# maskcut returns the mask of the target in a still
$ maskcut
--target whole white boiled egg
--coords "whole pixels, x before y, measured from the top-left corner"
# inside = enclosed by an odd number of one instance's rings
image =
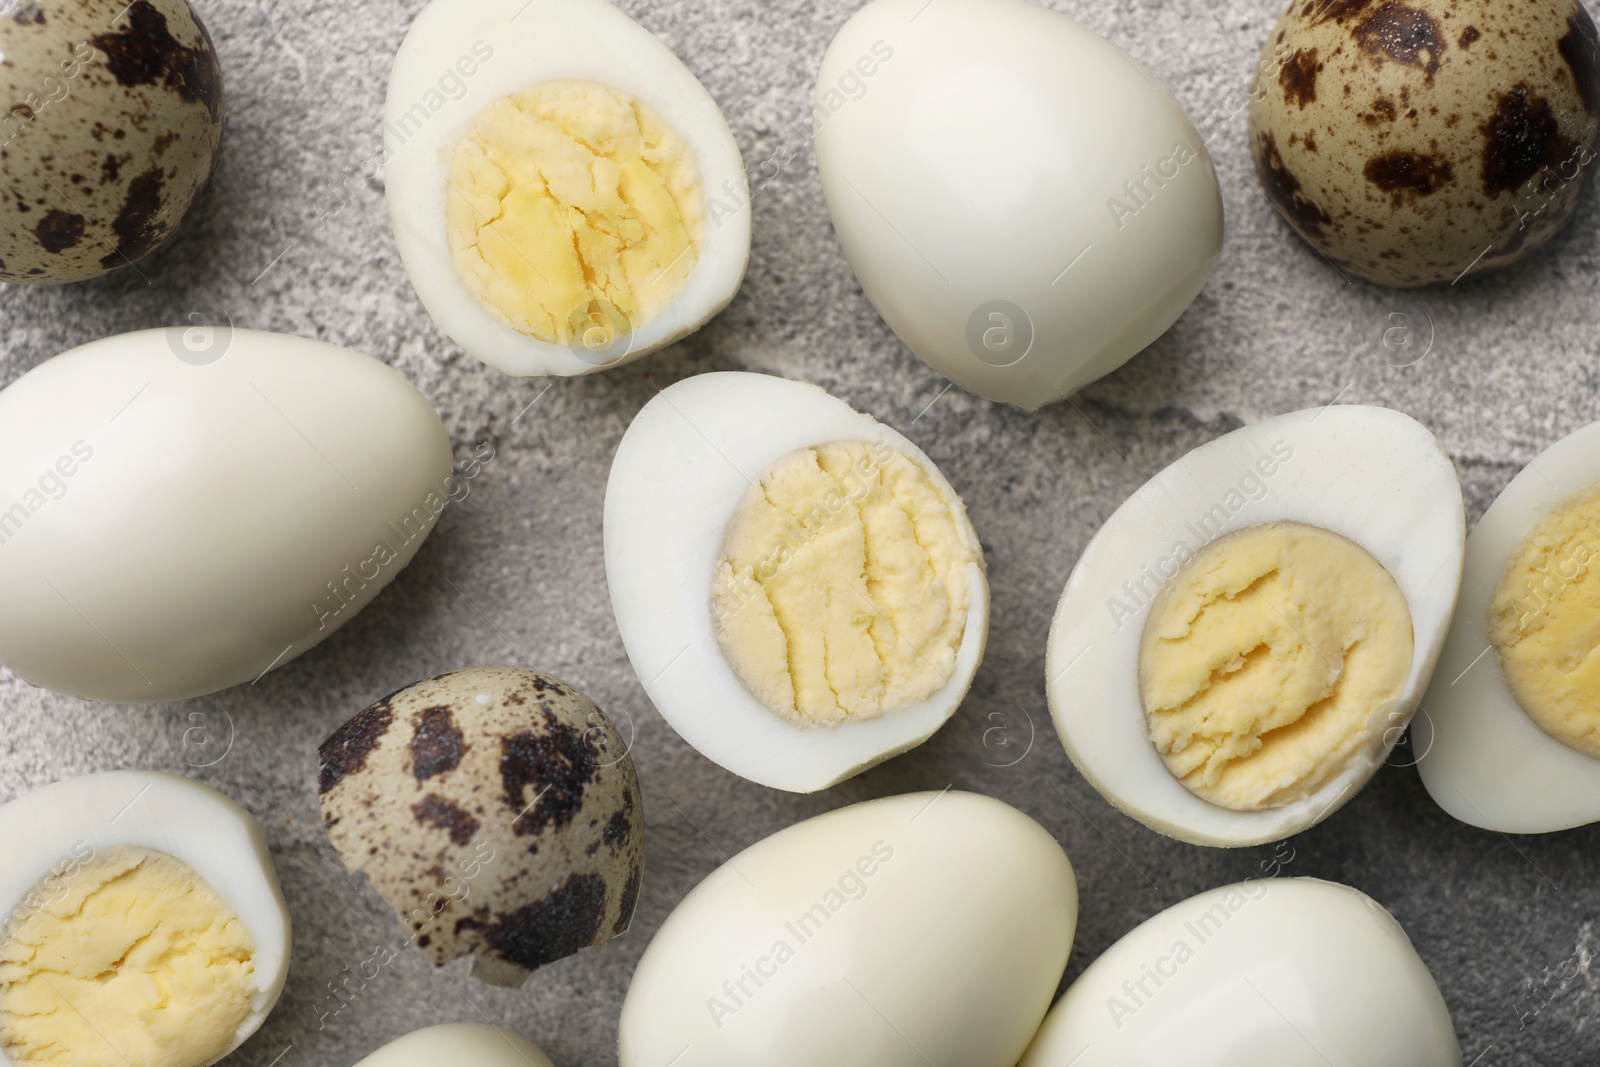
[[[26,794],[0,807],[0,841],[5,841],[5,863],[0,865],[0,1056],[0,1067],[35,1061],[32,1055],[49,1046],[75,1064],[159,1063],[171,1067],[203,1067],[238,1048],[261,1026],[279,999],[290,963],[290,921],[261,826],[253,816],[220,792],[181,776],[147,771],[112,771],[63,780]]]
[[[1217,178],[1203,140],[1172,95],[1146,68],[1085,26],[1027,0],[872,0],[844,25],[829,48],[818,76],[813,118],[819,172],[836,231],[864,292],[895,333],[925,362],[970,392],[1032,410],[1057,401],[1120,366],[1167,331],[1200,292],[1220,256],[1224,218]]]
[[[474,1067],[553,1067],[551,1061],[534,1045],[516,1033],[481,1023],[457,1023],[438,1025],[415,1031],[384,1046],[360,1061],[355,1067],[436,1067],[440,1064],[470,1064]]]
[[[449,438],[429,402],[403,376],[373,358],[321,342],[239,328],[148,330],[99,340],[48,360],[0,392],[0,586],[0,661],[34,685],[89,699],[147,703],[196,696],[252,680],[316,645],[356,615],[407,565],[436,523],[454,488]]]
[[[726,119],[703,85],[661,41],[605,0],[434,0],[416,16],[391,68],[385,115],[385,183],[397,245],[412,285],[438,327],[473,356],[513,376],[582,375],[631,361],[695,331],[726,306],[738,290],[748,261],[752,225],[745,168]]]
[[[1464,535],[1463,504],[1453,465],[1429,430],[1401,413],[1375,407],[1333,406],[1279,416],[1239,429],[1194,450],[1155,475],[1109,518],[1086,547],[1068,579],[1053,621],[1047,653],[1047,692],[1056,728],[1073,763],[1110,803],[1155,830],[1192,843],[1233,847],[1277,840],[1310,827],[1344,804],[1376,771],[1411,720],[1443,644],[1460,584]]]
[[[1529,664],[1551,682],[1567,681],[1582,710],[1572,732],[1580,735],[1584,711],[1593,725],[1595,701],[1584,698],[1584,684],[1593,685],[1596,565],[1600,560],[1600,536],[1593,531],[1593,505],[1573,511],[1600,483],[1600,423],[1593,422],[1550,446],[1514,477],[1476,525],[1467,541],[1460,601],[1433,680],[1413,729],[1420,775],[1431,796],[1452,816],[1475,826],[1507,833],[1543,833],[1600,821],[1600,759],[1541,727],[1519,701],[1492,633],[1494,606],[1504,586],[1507,606],[1522,613],[1514,628],[1546,633],[1548,664]],[[1550,538],[1535,566],[1511,573],[1522,546],[1563,509],[1571,514],[1566,538]]]
[[[981,546],[958,496],[930,459],[907,438],[814,386],[759,374],[726,372],[694,376],[660,391],[637,415],[617,449],[607,485],[604,521],[606,571],[615,617],[632,665],[656,707],[679,734],[709,759],[753,781],[799,793],[823,789],[925,741],[952,715],[969,688],[987,641],[988,597]],[[784,504],[789,512],[749,517],[770,504]],[[848,690],[863,694],[859,706],[840,695]],[[845,465],[825,470],[835,452]]]
[[[705,879],[673,911],[643,954],[624,1000],[619,1033],[620,1067],[695,1067],[855,1065],[925,1067],[928,1062],[976,1067],[1012,1067],[1029,1042],[1053,997],[1070,951],[1077,918],[1076,878],[1066,856],[1051,836],[1026,815],[990,797],[948,791],[883,798],[828,813],[788,828],[741,852]]]
[[[1201,893],[1152,917],[1111,946],[1079,976],[1048,1015],[1019,1067],[1381,1067],[1458,1067],[1462,1057],[1448,1010],[1436,983],[1399,924],[1384,908],[1358,890],[1316,878],[1251,880]]]

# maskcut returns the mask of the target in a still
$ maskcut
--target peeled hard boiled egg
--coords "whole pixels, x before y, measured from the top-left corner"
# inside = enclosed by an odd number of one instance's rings
[[[430,404],[404,377],[373,358],[320,342],[254,331],[200,327],[145,331],[99,340],[48,360],[0,392],[0,587],[0,660],[32,684],[97,701],[152,702],[200,695],[252,680],[321,642],[362,609],[409,563],[448,501],[453,485],[449,438]]]
[[[1444,640],[1462,575],[1464,509],[1453,465],[1429,431],[1402,413],[1374,407],[1337,406],[1285,414],[1235,431],[1196,449],[1153,477],[1104,523],[1072,570],[1054,617],[1047,654],[1047,692],[1056,728],[1076,768],[1116,807],[1162,833],[1201,845],[1242,846],[1280,839],[1312,826],[1345,802],[1371,777],[1410,722]]]
[[[1397,921],[1375,901],[1353,888],[1316,879],[1253,880],[1200,894],[1154,916],[1114,944],[1082,973],[1051,1011],[1019,1067],[1374,1067],[1457,1067],[1462,1061],[1451,1018],[1437,985]]]
[[[1220,255],[1224,219],[1217,180],[1205,145],[1173,96],[1141,65],[1083,25],[1026,0],[872,0],[842,27],[822,61],[813,113],[818,166],[835,229],[864,292],[897,335],[931,367],[973,393],[1033,410],[1061,399],[1120,366],[1167,330],[1199,293]]]
[[[86,1067],[205,1067],[238,1048],[263,1024],[282,991],[289,964],[290,922],[260,825],[250,814],[218,791],[174,774],[118,770],[62,780],[0,806],[0,840],[6,843],[0,874],[0,1067],[46,1062]]]
[[[630,660],[656,707],[681,736],[715,763],[761,784],[798,792],[821,790],[925,741],[952,715],[969,688],[987,636],[988,593],[981,547],[959,498],[928,457],[902,435],[811,385],[751,373],[713,373],[682,380],[659,393],[637,415],[618,448],[607,484],[604,524],[606,571],[615,616]]]
[[[552,1063],[540,1050],[518,1034],[485,1024],[475,1023],[458,1023],[434,1026],[413,1032],[384,1046],[359,1062],[355,1067],[436,1067],[440,1064],[470,1063],[475,1067],[553,1067]]]
[[[1593,654],[1600,587],[1600,538],[1595,524],[1600,515],[1600,423],[1592,423],[1550,446],[1515,477],[1478,522],[1467,542],[1461,597],[1435,676],[1414,729],[1419,772],[1430,794],[1451,815],[1473,825],[1509,833],[1534,833],[1560,830],[1600,820],[1600,688]]]
[[[1058,844],[1035,821],[999,801],[966,792],[916,794],[871,801],[804,821],[749,847],[706,878],[670,914],[639,962],[623,1005],[619,1035],[620,1067],[744,1067],[815,1067],[820,1064],[870,1064],[874,1067],[925,1067],[930,1062],[976,1067],[1013,1067],[1043,1017],[1066,965],[1077,920],[1077,890],[1072,867]]]
[[[1381,284],[1405,287],[1453,283],[1469,272],[1482,273],[1517,263],[1555,236],[1571,220],[1595,157],[1600,119],[1600,46],[1594,25],[1580,0],[1529,0],[1512,8],[1495,0],[1410,0],[1380,4],[1362,0],[1292,0],[1265,47],[1261,67],[1266,76],[1252,97],[1249,118],[1253,155],[1263,190],[1294,229],[1342,270]]]
[[[748,261],[751,224],[745,170],[725,117],[701,83],[665,45],[606,0],[434,0],[416,17],[393,63],[386,104],[385,153],[387,197],[399,251],[416,292],[439,327],[473,356],[511,375],[584,375],[637,358],[697,330],[732,300]]]

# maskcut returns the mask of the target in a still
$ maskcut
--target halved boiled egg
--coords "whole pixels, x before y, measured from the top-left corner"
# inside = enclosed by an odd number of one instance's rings
[[[1414,731],[1420,776],[1433,798],[1454,817],[1473,825],[1515,834],[1561,830],[1600,820],[1600,617],[1600,423],[1592,423],[1552,445],[1518,473],[1484,515],[1468,538],[1460,604]]]
[[[386,105],[385,156],[387,197],[398,247],[413,286],[439,328],[477,358],[511,375],[579,375],[622,364],[691,333],[731,302],[742,280],[749,254],[751,224],[744,164],[725,118],[705,88],[663,43],[605,0],[434,0],[417,15],[393,63]]]
[[[1402,413],[1349,405],[1301,411],[1244,427],[1196,449],[1153,477],[1111,516],[1089,544],[1069,577],[1052,625],[1047,657],[1047,691],[1057,730],[1074,764],[1113,805],[1160,832],[1197,844],[1241,846],[1277,840],[1312,826],[1345,802],[1371,777],[1410,722],[1443,643],[1460,582],[1464,534],[1463,503],[1452,463],[1428,430]]]
[[[238,1048],[266,1019],[282,991],[289,963],[290,926],[261,827],[248,812],[215,790],[175,774],[118,771],[65,779],[0,806],[0,841],[5,842],[0,884],[0,1067],[70,1064],[74,1067],[206,1067]]]
[[[618,626],[634,669],[663,717],[694,747],[720,765],[753,781],[796,792],[818,791],[925,741],[952,715],[969,688],[987,641],[988,595],[982,550],[960,498],[928,457],[905,437],[814,386],[751,373],[710,373],[678,382],[647,403],[626,432],[614,459],[606,491],[604,533],[607,576]]]

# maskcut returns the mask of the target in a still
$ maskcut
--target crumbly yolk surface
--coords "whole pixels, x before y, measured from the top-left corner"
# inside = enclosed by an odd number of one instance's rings
[[[746,494],[728,528],[714,578],[713,611],[721,650],[747,688],[771,711],[797,726],[829,725],[888,714],[931,696],[949,683],[966,626],[970,567],[977,557],[962,532],[963,505],[921,466],[884,443],[843,442],[802,449],[783,458]]]
[[[1194,793],[1219,806],[1244,811],[1280,806],[1312,794],[1370,747],[1381,743],[1413,660],[1413,628],[1406,600],[1389,572],[1361,546],[1320,528],[1294,523],[1274,523],[1243,530],[1209,543],[1168,582],[1153,604],[1141,640],[1139,680],[1150,736],[1170,772]]]
[[[560,81],[539,84],[489,104],[454,150],[446,196],[448,241],[457,270],[470,291],[522,333],[546,342],[601,348],[653,318],[682,290],[697,262],[703,230],[704,202],[697,166],[689,146],[650,108],[621,90],[590,82]]]
[[[1600,489],[1599,485],[1575,495],[1537,520],[1511,557],[1491,600],[1489,632],[1510,690],[1527,715],[1550,736],[1581,753],[1600,760],[1600,596]]]
[[[58,1067],[199,1067],[223,1056],[252,1010],[253,944],[249,934],[216,893],[193,869],[167,855],[140,848],[122,847],[95,854],[66,879],[41,886],[35,898],[42,902],[24,917],[7,922],[0,948],[0,1041],[12,1063]]]

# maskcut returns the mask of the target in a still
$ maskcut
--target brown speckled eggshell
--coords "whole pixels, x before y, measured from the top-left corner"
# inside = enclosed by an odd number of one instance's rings
[[[1267,42],[1250,111],[1251,146],[1264,190],[1294,228],[1345,272],[1398,288],[1452,282],[1470,268],[1473,274],[1509,266],[1551,239],[1570,218],[1594,162],[1600,107],[1600,47],[1591,18],[1575,0],[1295,0]]]
[[[403,936],[439,965],[472,954],[474,976],[496,985],[520,985],[534,969],[627,931],[637,900],[643,868],[643,803],[632,761],[613,725],[587,697],[558,679],[514,666],[475,667],[418,682],[367,708],[321,745],[320,799],[328,836],[352,871],[363,871],[398,916]]]
[[[135,262],[169,239],[207,186],[219,153],[225,121],[220,66],[205,28],[186,0],[182,0],[0,0],[0,277],[4,281],[59,283],[95,277]]]

